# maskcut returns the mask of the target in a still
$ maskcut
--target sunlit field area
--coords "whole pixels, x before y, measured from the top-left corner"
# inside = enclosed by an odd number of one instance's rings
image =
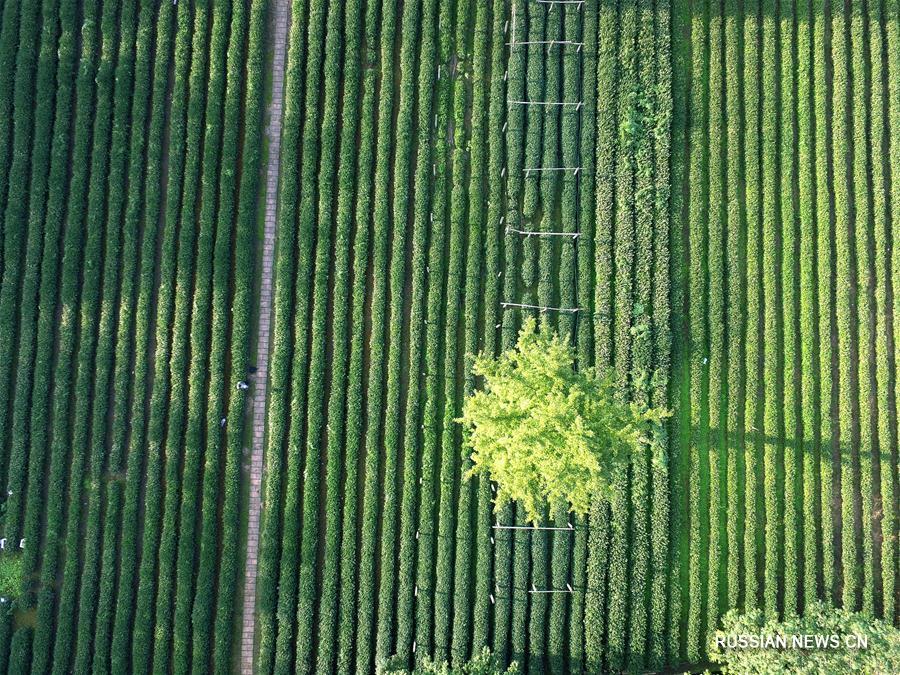
[[[15,673],[326,673],[424,672],[431,659],[458,668],[487,649],[497,673],[514,661],[527,673],[681,672],[724,668],[711,644],[735,614],[788,622],[838,607],[885,636],[900,661],[898,559],[898,368],[900,356],[900,178],[900,2],[883,0],[0,0],[0,670]],[[528,318],[569,347],[575,370],[609,377],[622,409],[660,412],[585,510],[549,499],[535,515],[521,502],[493,504],[507,486],[474,469],[472,437],[459,418],[487,381],[474,362],[512,351]],[[564,433],[523,439],[523,463]],[[540,407],[522,395],[513,407],[526,416]]]

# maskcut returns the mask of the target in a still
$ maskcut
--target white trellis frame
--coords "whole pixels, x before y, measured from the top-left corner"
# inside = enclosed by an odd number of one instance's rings
[[[522,230],[507,225],[506,234],[516,234],[524,236],[527,238],[532,237],[557,237],[568,238],[574,240],[581,236],[582,233],[578,232],[557,232]]]
[[[562,49],[574,47],[578,54],[583,53],[584,42],[569,39],[561,40],[531,40],[517,41],[515,31],[516,5],[514,1],[511,8],[512,32],[509,19],[504,26],[504,34],[510,34],[510,39],[506,44],[511,50],[520,46],[543,46],[549,49],[558,47]],[[577,321],[579,315],[585,313],[582,308],[575,307],[571,308],[546,306],[523,303],[503,301],[499,304],[503,310],[531,310],[543,313],[555,312],[573,315]],[[524,531],[531,532],[574,533],[578,530],[569,521],[566,526],[510,525],[495,523],[491,528],[495,531]],[[505,229],[506,235],[517,235],[527,237],[562,237],[577,242],[581,235],[579,231],[565,232],[552,232],[517,228],[507,223]],[[515,99],[507,99],[507,108],[518,105],[525,106],[541,106],[547,108],[574,108],[576,113],[580,113],[584,105],[584,101],[538,101]],[[571,173],[576,179],[584,167],[528,167],[521,170],[527,179],[533,173],[554,172]],[[570,582],[566,583],[564,588],[539,588],[532,582],[527,592],[531,594],[573,594],[575,590]],[[535,0],[538,5],[549,5],[548,13],[557,5],[574,5],[579,11],[583,9],[585,0]],[[501,178],[508,180],[507,167],[501,168]],[[496,604],[495,594],[489,594],[491,604]],[[508,81],[509,73],[508,67],[504,73],[504,82]],[[508,127],[508,122],[504,121],[502,131],[506,134]],[[499,597],[500,589],[499,584],[495,584],[495,592]],[[493,534],[490,538],[491,545],[497,545]],[[503,226],[505,218],[501,217],[499,225]],[[496,493],[496,486],[491,485],[492,492]]]

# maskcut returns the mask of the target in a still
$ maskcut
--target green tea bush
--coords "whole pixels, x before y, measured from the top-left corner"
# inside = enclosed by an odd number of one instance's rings
[[[17,555],[0,555],[0,597],[9,598],[13,598],[17,596],[21,588],[23,573],[23,562],[21,556]]]
[[[503,669],[498,660],[489,649],[485,648],[480,653],[464,664],[453,666],[445,661],[439,663],[426,658],[420,666],[411,671],[402,666],[393,665],[394,659],[388,661],[382,672],[385,675],[501,675],[519,673],[518,664],[514,661],[507,669]]]

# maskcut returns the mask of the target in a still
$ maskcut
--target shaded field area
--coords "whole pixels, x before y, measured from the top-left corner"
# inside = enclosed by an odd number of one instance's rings
[[[12,672],[202,672],[229,668],[236,582],[241,563],[239,504],[245,392],[234,385],[245,377],[250,324],[266,14],[265,3],[10,1],[4,2],[0,30],[0,200],[3,274],[0,295],[0,482],[7,494],[2,530],[6,550],[22,548],[26,585],[15,610],[0,617],[0,670]]]
[[[816,598],[897,623],[897,337],[895,320],[900,169],[897,146],[900,100],[897,4],[876,2],[772,2],[676,3],[673,37],[675,112],[673,130],[673,278],[674,284],[673,465],[673,543],[679,562],[674,603],[680,594],[679,644],[689,661],[701,658],[708,634],[726,608],[761,608],[769,615],[796,613]]]

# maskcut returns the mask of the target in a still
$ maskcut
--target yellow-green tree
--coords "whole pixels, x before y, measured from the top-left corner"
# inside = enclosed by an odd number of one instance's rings
[[[536,523],[547,504],[567,503],[578,516],[586,514],[594,498],[609,492],[614,471],[637,449],[649,442],[651,425],[660,423],[668,412],[623,401],[618,392],[614,375],[592,368],[574,370],[575,352],[565,340],[548,329],[538,334],[535,320],[527,320],[520,332],[516,346],[495,359],[484,355],[476,358],[474,368],[476,375],[484,378],[484,386],[465,401],[461,420],[473,463],[470,475],[482,475],[497,483],[496,507],[500,507],[511,501],[520,501],[529,520]]]

